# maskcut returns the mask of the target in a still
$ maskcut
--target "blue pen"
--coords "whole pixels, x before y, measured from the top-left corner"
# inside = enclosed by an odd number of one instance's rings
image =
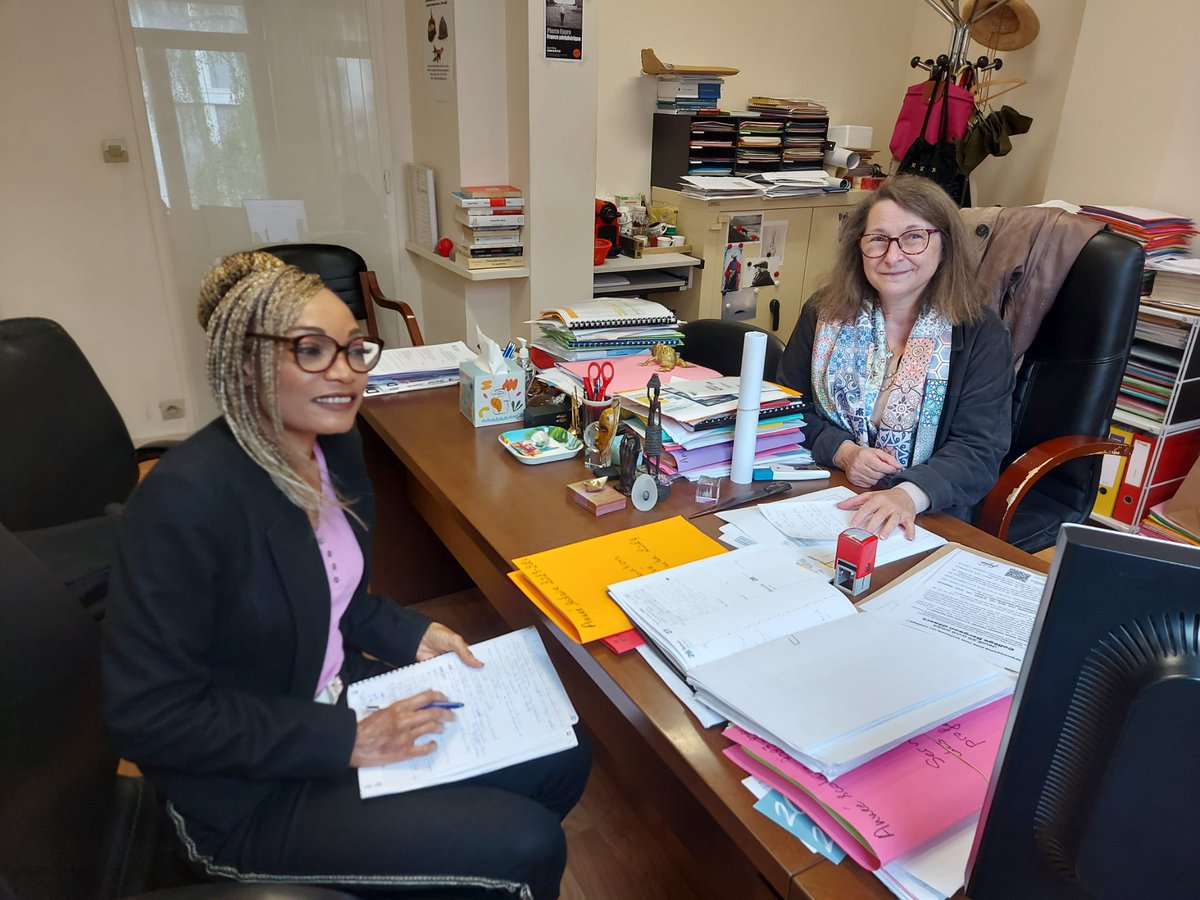
[[[460,702],[446,701],[433,701],[418,708],[421,709],[426,709],[433,708],[450,710],[457,709],[464,707],[464,703]]]
[[[511,358],[515,350],[515,345],[511,340],[506,346],[502,354],[504,358]]]

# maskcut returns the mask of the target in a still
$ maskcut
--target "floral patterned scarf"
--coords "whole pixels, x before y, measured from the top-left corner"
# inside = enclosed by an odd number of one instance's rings
[[[877,428],[870,420],[884,382],[890,357],[883,314],[877,303],[869,310],[863,310],[853,324],[818,321],[812,359],[812,391],[822,414],[853,436],[858,445],[876,447],[890,453],[905,468],[925,462],[931,455],[945,400],[949,372],[952,325],[930,308],[922,311],[912,329]]]

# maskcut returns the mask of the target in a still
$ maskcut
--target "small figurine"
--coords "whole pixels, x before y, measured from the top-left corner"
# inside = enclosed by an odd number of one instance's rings
[[[607,455],[611,446],[612,441],[616,434],[620,417],[620,400],[614,398],[611,404],[600,413],[598,419],[598,426],[596,436],[596,448],[599,453]]]
[[[622,424],[618,430],[618,434],[621,438],[619,449],[619,476],[618,491],[628,496],[638,473],[637,468],[638,458],[641,451],[641,439],[637,432],[627,424]]]
[[[579,396],[573,392],[570,398],[570,422],[569,431],[582,439],[583,435],[583,428],[580,415],[581,409]]]
[[[657,374],[653,374],[647,384],[648,414],[645,435],[644,455],[646,462],[646,470],[656,484],[658,493],[658,502],[665,500],[670,493],[671,480],[661,469],[660,464],[663,447],[663,429],[661,421],[661,402],[660,398],[661,384]]]
[[[676,367],[693,367],[695,365],[685,362],[673,346],[661,343],[655,343],[651,351],[651,358],[639,364],[641,366],[646,366],[654,363],[659,367],[659,371],[670,371]]]

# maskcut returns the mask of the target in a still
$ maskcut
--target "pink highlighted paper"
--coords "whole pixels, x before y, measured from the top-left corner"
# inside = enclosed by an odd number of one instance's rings
[[[734,764],[778,790],[805,812],[857,862],[872,871],[919,847],[981,809],[1012,700],[1006,696],[910,740],[831,782],[801,765],[777,747],[733,725],[723,733],[736,744],[723,752]]]

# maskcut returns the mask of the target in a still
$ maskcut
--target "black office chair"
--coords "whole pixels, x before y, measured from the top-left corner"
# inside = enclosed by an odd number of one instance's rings
[[[776,335],[748,323],[734,320],[712,319],[702,319],[680,324],[679,330],[685,335],[681,353],[685,361],[713,369],[724,375],[740,375],[743,344],[745,334],[751,332],[761,332],[767,335],[767,344],[764,368],[765,378],[773,379],[785,347],[784,342]]]
[[[1030,553],[1054,545],[1061,524],[1083,522],[1091,512],[1098,485],[1102,454],[1128,455],[1129,446],[1107,439],[1111,417],[1128,359],[1138,309],[1144,261],[1144,253],[1137,242],[1104,230],[1091,237],[1078,255],[1017,371],[1012,417],[1012,442],[996,487],[983,499],[975,525]]]
[[[379,335],[375,305],[398,312],[402,317],[413,347],[425,344],[418,322],[410,305],[403,301],[390,299],[383,294],[374,271],[368,269],[364,260],[357,252],[339,245],[310,243],[289,243],[259,248],[308,273],[320,276],[325,285],[348,304],[356,319],[367,321],[369,333]]]
[[[58,324],[42,317],[0,320],[0,418],[4,423],[4,440],[0,442],[0,522],[14,533],[68,588],[72,595],[98,613],[107,590],[108,569],[114,551],[117,513],[138,480],[138,462],[162,455],[170,443],[159,443],[135,450],[120,414],[80,348]]]
[[[154,793],[141,778],[120,776],[101,719],[100,627],[70,596],[54,576],[6,529],[0,526],[0,686],[0,829],[0,895],[27,900],[113,900],[166,883],[179,883],[182,861],[162,860],[161,818]],[[249,887],[209,884],[199,888],[153,892],[145,900],[187,900],[194,897],[263,900],[301,897],[322,900],[350,897],[338,892],[286,886]]]

